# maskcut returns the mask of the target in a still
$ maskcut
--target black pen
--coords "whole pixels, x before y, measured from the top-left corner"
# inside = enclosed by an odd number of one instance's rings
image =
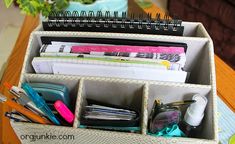
[[[15,121],[18,122],[33,122],[21,114],[16,112],[6,112],[5,115],[6,117],[10,118],[10,119]]]

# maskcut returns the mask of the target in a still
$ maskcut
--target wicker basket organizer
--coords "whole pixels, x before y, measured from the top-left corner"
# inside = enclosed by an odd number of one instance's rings
[[[148,35],[136,34],[99,33],[85,32],[57,32],[35,31],[31,34],[20,79],[19,86],[24,82],[46,82],[66,85],[69,89],[71,98],[73,102],[75,117],[75,121],[71,127],[15,122],[10,122],[19,139],[22,135],[42,135],[46,133],[52,133],[55,135],[75,135],[74,140],[58,139],[49,140],[43,139],[39,139],[34,142],[41,143],[45,142],[54,143],[84,143],[89,144],[98,143],[102,144],[117,143],[218,143],[217,129],[216,106],[216,93],[215,72],[214,63],[213,44],[202,24],[185,22],[185,26],[186,32],[183,37],[175,36]],[[68,75],[35,74],[31,64],[33,58],[39,55],[39,50],[42,44],[41,37],[75,37],[79,39],[81,37],[102,38],[128,39],[158,41],[175,42],[182,42],[188,45],[186,56],[187,61],[184,69],[190,73],[187,83],[166,82],[158,81],[151,81],[115,78],[109,77],[91,77]],[[207,97],[208,103],[205,111],[205,115],[201,125],[202,129],[196,138],[174,138],[156,137],[148,135],[148,130],[147,126],[151,108],[155,99],[160,99],[163,103],[167,103],[182,100],[190,100],[196,92]],[[135,133],[126,132],[110,131],[94,129],[79,128],[80,124],[82,109],[86,102],[86,97],[108,103],[132,108],[140,112],[140,124],[139,122],[140,131]],[[20,139],[24,143],[30,142],[30,139]]]

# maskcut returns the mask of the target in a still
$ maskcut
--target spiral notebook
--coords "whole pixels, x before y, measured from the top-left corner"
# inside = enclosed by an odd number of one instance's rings
[[[65,11],[67,12],[51,13],[47,20],[42,22],[43,28],[46,31],[76,31],[99,32],[103,32],[126,33],[150,34],[182,36],[184,30],[184,26],[182,26],[182,20],[176,19],[169,19],[169,16],[165,15],[163,20],[160,18],[160,14],[156,14],[156,18],[152,18],[151,14],[149,14],[145,17],[140,14],[137,18],[132,13],[130,18],[127,17],[125,12],[118,14],[118,12],[114,12],[112,15],[110,11],[103,12],[99,11],[95,13],[91,11],[87,13],[84,11],[79,12],[77,11],[71,12]]]

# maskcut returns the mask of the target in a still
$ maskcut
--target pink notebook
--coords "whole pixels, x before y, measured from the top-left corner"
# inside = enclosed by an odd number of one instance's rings
[[[155,46],[157,47],[151,46],[131,46],[113,45],[102,45],[104,46],[98,45],[81,45],[77,46],[72,46],[71,51],[73,53],[81,53],[98,52],[124,52],[129,53],[133,52],[142,53],[166,53],[179,54],[184,53],[184,48],[182,47],[173,47]]]

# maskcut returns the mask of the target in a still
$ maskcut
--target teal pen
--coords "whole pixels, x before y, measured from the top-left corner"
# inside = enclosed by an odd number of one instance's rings
[[[44,99],[40,97],[40,96],[31,86],[26,83],[24,83],[23,82],[22,87],[28,95],[30,98],[39,109],[45,113],[45,114],[54,124],[59,125],[60,125],[60,123],[52,112],[50,108],[47,105]]]

